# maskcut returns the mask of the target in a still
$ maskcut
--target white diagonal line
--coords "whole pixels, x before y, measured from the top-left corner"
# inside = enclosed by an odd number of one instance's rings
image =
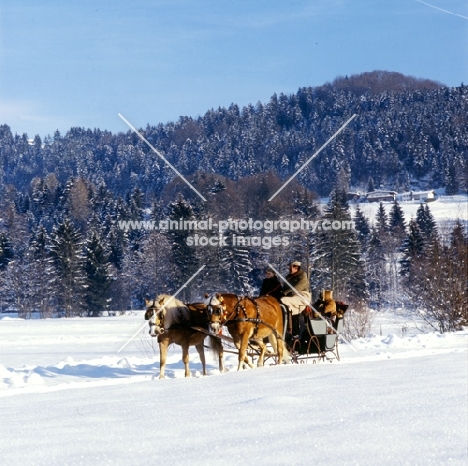
[[[122,114],[118,113],[118,116],[139,136],[158,156],[186,183],[203,201],[206,201],[206,198],[186,179],[167,159],[139,132],[136,129]]]
[[[421,0],[415,0],[418,2],[433,8],[446,13],[463,18],[464,19],[468,19],[468,17],[463,15],[446,10],[431,4],[425,2]]]
[[[353,351],[357,352],[356,350],[348,340],[343,337],[343,335],[336,331],[336,329],[323,317],[321,315],[313,306],[313,305],[306,300],[305,297],[300,294],[275,268],[275,267],[268,262],[268,266],[272,268],[277,275],[285,282],[298,297],[299,296],[306,306],[310,306],[315,312],[327,325],[330,328],[349,346],[353,349]]]
[[[169,300],[156,312],[159,313],[184,289],[202,270],[207,266],[205,265],[204,265],[198,269],[176,292],[175,294],[171,296]],[[118,353],[126,347],[141,331],[144,327],[148,325],[146,321],[144,323],[132,336],[117,352]]]
[[[297,170],[267,201],[270,201],[276,197],[278,193],[284,189],[310,162],[338,135],[356,116],[356,114],[352,114],[354,115],[336,131],[317,151]]]

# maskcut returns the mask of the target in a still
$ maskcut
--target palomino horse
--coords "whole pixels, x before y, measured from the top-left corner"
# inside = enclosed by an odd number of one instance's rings
[[[206,306],[201,303],[186,305],[169,295],[161,295],[152,301],[145,300],[147,309],[144,318],[149,321],[150,335],[158,340],[160,352],[160,378],[164,378],[168,346],[173,343],[182,347],[182,357],[185,368],[185,376],[190,377],[189,362],[189,346],[195,346],[200,358],[203,369],[203,375],[206,375],[206,367],[204,349],[204,341],[207,334],[191,328],[197,326],[209,331],[209,324]],[[214,337],[210,337],[212,349],[218,354],[219,364],[219,371],[224,372],[223,355],[223,348],[220,340]]]
[[[258,298],[242,297],[227,293],[215,294],[206,297],[204,303],[208,307],[211,331],[216,334],[220,331],[222,325],[226,325],[239,352],[239,358],[238,371],[242,368],[244,362],[249,362],[246,355],[249,340],[256,341],[261,351],[258,361],[258,366],[263,366],[266,349],[263,339],[267,336],[277,351],[278,361],[289,362],[289,354],[285,347],[282,337],[283,333],[283,314],[277,299],[267,296]]]

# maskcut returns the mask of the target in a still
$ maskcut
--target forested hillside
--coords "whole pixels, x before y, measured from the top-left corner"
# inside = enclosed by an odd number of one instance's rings
[[[185,175],[200,171],[217,174],[236,179],[271,169],[283,178],[291,174],[315,152],[354,112],[357,116],[347,129],[300,175],[300,180],[311,190],[327,196],[339,169],[345,170],[352,186],[365,185],[370,176],[378,186],[395,189],[408,189],[410,179],[425,179],[432,188],[465,189],[468,152],[468,91],[466,86],[449,88],[392,73],[375,72],[340,80],[317,88],[302,88],[294,95],[273,95],[269,102],[258,103],[241,108],[234,104],[227,108],[212,109],[199,118],[181,117],[177,122],[152,126],[150,121],[142,134]],[[97,186],[103,184],[115,194],[123,196],[137,186],[146,196],[159,192],[175,175],[150,148],[130,131],[113,135],[103,129],[72,128],[64,135],[57,133],[43,139],[36,136],[32,145],[27,142],[33,135],[13,135],[6,124],[0,127],[0,188],[11,185],[24,192],[34,178],[54,174],[62,185],[73,176],[81,176]]]
[[[103,129],[72,128],[64,135],[45,136],[13,135],[6,123],[0,129],[0,308],[16,308],[24,317],[37,310],[42,315],[99,315],[103,310],[141,307],[143,297],[177,290],[200,266],[207,267],[183,294],[184,299],[198,298],[202,291],[220,289],[249,294],[257,289],[264,264],[269,261],[282,267],[293,257],[302,257],[307,267],[314,265],[310,282],[314,290],[330,286],[358,309],[381,305],[395,295],[388,293],[403,272],[408,276],[436,244],[441,256],[466,252],[466,234],[458,227],[440,243],[432,238],[405,257],[404,268],[399,261],[414,229],[399,223],[397,210],[392,224],[383,219],[359,219],[360,230],[326,234],[304,231],[281,233],[282,247],[253,244],[233,246],[232,237],[238,231],[225,231],[230,247],[189,247],[189,232],[122,229],[118,222],[128,220],[253,218],[257,219],[306,218],[351,219],[345,193],[349,189],[366,189],[370,180],[377,187],[406,191],[417,181],[421,187],[444,188],[449,195],[467,189],[468,131],[468,88],[464,85],[454,88],[393,73],[376,72],[335,80],[319,88],[302,88],[294,95],[273,95],[269,102],[246,106],[213,109],[198,118],[180,117],[180,121],[143,128],[142,133],[204,195],[205,203],[132,131],[113,134]],[[272,203],[268,199],[353,113],[358,116]],[[317,195],[330,196],[330,204],[323,208],[316,203]],[[448,249],[454,240],[456,234],[457,253]]]

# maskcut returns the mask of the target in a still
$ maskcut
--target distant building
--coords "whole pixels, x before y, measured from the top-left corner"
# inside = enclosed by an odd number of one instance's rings
[[[350,201],[354,201],[356,202],[360,200],[361,194],[356,192],[348,192],[347,195],[347,200]]]
[[[431,202],[436,200],[437,196],[434,190],[427,191],[412,191],[404,193],[398,194],[396,196],[396,200],[401,201],[418,201]]]
[[[367,202],[391,202],[395,201],[397,193],[393,191],[377,191],[367,192],[366,197]]]
[[[412,191],[410,192],[400,193],[396,195],[396,200],[399,201],[407,202],[412,200],[412,196],[413,192]]]
[[[413,192],[413,200],[424,200],[425,202],[429,202],[434,201],[438,198],[434,190],[428,190],[430,191],[425,191]]]

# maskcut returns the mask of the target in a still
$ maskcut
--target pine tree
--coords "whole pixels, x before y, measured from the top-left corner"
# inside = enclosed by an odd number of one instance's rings
[[[85,245],[85,263],[84,268],[86,275],[86,295],[87,315],[95,317],[100,316],[104,311],[108,310],[110,301],[110,289],[113,279],[112,267],[109,258],[108,248],[97,230],[91,230]]]
[[[65,317],[70,317],[82,314],[85,306],[85,298],[86,276],[84,270],[84,266],[83,243],[81,235],[69,218],[65,218],[62,223],[59,224],[54,228],[51,239],[51,254],[57,271],[61,292],[58,296],[59,305],[62,307]]]
[[[336,299],[348,300],[360,306],[365,306],[368,300],[368,293],[365,275],[365,268],[361,253],[361,247],[355,231],[351,229],[331,229],[317,234],[315,238],[316,242],[313,252],[314,263],[311,274],[314,296],[323,288],[334,290]],[[324,218],[329,221],[332,226],[334,222],[344,223],[351,220],[345,193],[341,191],[332,191],[330,201],[325,210]]]
[[[57,273],[50,252],[50,239],[44,226],[41,224],[33,234],[30,245],[30,266],[32,271],[32,275],[31,279],[34,296],[34,307],[39,310],[41,318],[51,317],[56,303],[57,289]]]
[[[446,185],[445,190],[447,195],[456,195],[460,188],[459,177],[457,168],[455,162],[451,162],[448,168],[446,179]]]
[[[458,249],[461,253],[465,247],[466,248],[468,244],[468,239],[464,232],[463,226],[460,220],[458,219],[455,224],[450,236],[450,246],[454,249]]]
[[[14,256],[13,249],[9,237],[6,232],[0,232],[0,311],[2,311],[4,307],[8,305],[9,300],[11,300],[11,292],[7,283],[7,270],[8,264],[12,261]]]
[[[396,307],[404,298],[401,290],[400,273],[402,250],[402,244],[406,237],[406,226],[403,211],[396,200],[392,206],[389,217],[389,231],[381,238],[387,263],[388,290],[388,300]]]
[[[4,232],[0,232],[0,271],[5,270],[7,265],[14,257],[12,245],[8,235]]]
[[[397,236],[401,239],[404,237],[406,229],[406,223],[403,210],[397,201],[395,200],[391,209],[389,217],[389,228],[393,236]]]
[[[286,248],[282,247],[280,251],[271,251],[269,254],[275,257],[274,263],[278,265],[284,262],[285,258],[299,258],[302,263],[302,267],[309,276],[310,266],[310,257],[314,242],[312,230],[302,228],[289,234],[289,241],[290,247]],[[320,215],[320,211],[317,205],[314,201],[313,195],[304,188],[303,190],[295,191],[293,197],[293,210],[294,214],[292,219],[301,223],[303,219],[313,221],[317,219]]]
[[[437,234],[437,225],[435,220],[429,208],[428,204],[421,204],[418,209],[416,215],[416,222],[423,237],[425,242],[429,241],[430,238]]]
[[[379,307],[382,305],[383,297],[383,293],[386,289],[386,275],[385,266],[386,264],[384,250],[381,239],[381,236],[375,228],[374,228],[371,233],[366,256],[366,265],[367,275],[366,275],[369,286],[370,299],[374,306]]]
[[[128,234],[125,230],[119,229],[118,224],[110,226],[109,232],[107,236],[107,240],[109,247],[109,260],[117,270],[121,268],[124,255],[124,252],[128,246]]]
[[[355,228],[362,248],[364,251],[366,247],[370,238],[371,231],[369,222],[361,210],[358,205],[355,211],[355,218],[354,216]]]
[[[219,258],[220,268],[218,272],[220,277],[220,281],[223,287],[228,286],[230,290],[234,293],[242,295],[247,295],[252,294],[253,288],[250,282],[250,273],[252,266],[250,255],[251,248],[247,244],[248,236],[242,232],[232,231],[230,230],[223,233],[226,239],[227,246],[223,247],[219,250]],[[244,237],[246,240],[246,245],[243,244]]]
[[[129,207],[131,218],[135,220],[140,220],[143,215],[143,209],[144,201],[143,203],[144,195],[139,187],[135,187],[132,192],[128,197],[127,203]]]
[[[186,229],[170,229],[167,233],[171,247],[171,252],[173,268],[173,274],[170,280],[172,284],[173,288],[170,292],[174,292],[182,286],[199,268],[199,261],[197,256],[195,247],[188,245],[187,238],[194,232]],[[196,220],[193,207],[189,202],[180,195],[177,200],[171,203],[168,207],[168,218],[176,222],[192,221]],[[196,287],[193,281],[180,294],[179,298],[189,301],[192,296],[192,292]]]
[[[400,272],[401,276],[410,277],[412,262],[421,257],[424,247],[424,238],[421,232],[418,224],[416,220],[411,220],[409,226],[409,232],[406,239],[404,240],[402,248],[403,256],[400,262]]]
[[[389,229],[388,217],[386,211],[382,202],[380,202],[379,207],[376,214],[376,225],[377,231],[381,234],[388,231]]]

